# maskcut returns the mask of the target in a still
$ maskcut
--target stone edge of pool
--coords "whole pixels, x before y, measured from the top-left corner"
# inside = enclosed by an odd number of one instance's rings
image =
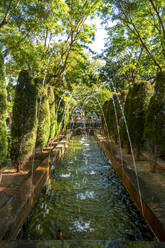
[[[52,142],[51,146],[45,147],[42,152],[46,153],[46,158],[40,161],[39,165],[35,169],[33,175],[29,175],[27,179],[23,181],[23,183],[18,187],[13,187],[12,191],[12,195],[10,198],[2,208],[0,208],[0,240],[16,240],[19,230],[27,217],[39,196],[42,189],[49,178],[51,165],[50,166],[50,161],[55,162],[63,156],[65,150],[68,146],[69,141],[71,137],[71,133],[67,133],[64,137],[54,144]]]
[[[151,188],[139,177],[138,177],[140,188],[141,193],[140,192],[139,194],[138,185],[136,179],[136,175],[134,171],[127,166],[129,165],[130,161],[127,161],[127,157],[123,157],[124,166],[121,165],[121,160],[119,160],[117,155],[118,151],[115,150],[115,149],[106,138],[100,133],[94,132],[94,135],[100,146],[104,152],[107,158],[110,160],[113,167],[123,183],[130,195],[132,199],[136,204],[141,213],[144,217],[146,221],[149,225],[158,240],[164,242],[165,240],[165,210],[164,206],[165,206],[164,202],[161,202],[155,199],[153,199],[153,194],[152,196]],[[140,198],[140,194],[141,194],[141,201]]]

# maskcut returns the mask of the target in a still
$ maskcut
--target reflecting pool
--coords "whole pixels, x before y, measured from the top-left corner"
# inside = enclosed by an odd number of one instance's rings
[[[51,240],[59,238],[58,231],[61,230],[63,239],[68,240],[145,240],[153,240],[154,236],[131,200],[128,194],[114,170],[97,143],[93,136],[74,136],[70,142],[69,146],[65,153],[64,158],[51,167],[51,176],[45,188],[41,193],[40,197],[23,227],[19,235],[19,239],[30,240]]]

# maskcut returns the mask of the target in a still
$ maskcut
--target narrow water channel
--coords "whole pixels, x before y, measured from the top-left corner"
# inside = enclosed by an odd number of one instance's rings
[[[93,136],[74,136],[71,141],[63,160],[59,161],[56,165],[52,165],[51,175],[46,187],[41,194],[39,199],[23,227],[18,238],[26,240],[50,240],[57,239],[57,232],[60,228],[63,234],[63,239],[68,240],[112,240],[116,239],[125,240],[153,240],[154,236],[136,208],[114,170],[97,143]]]

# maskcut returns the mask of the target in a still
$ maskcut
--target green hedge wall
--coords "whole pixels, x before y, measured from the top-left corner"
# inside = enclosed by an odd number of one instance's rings
[[[107,131],[107,129],[109,121],[108,118],[109,114],[108,113],[109,105],[109,101],[106,101],[103,106],[103,110],[104,116],[100,116],[102,117],[102,124],[104,132],[108,137],[109,131],[109,127]],[[106,119],[106,124],[105,122]],[[104,118],[105,116],[105,120]]]
[[[106,125],[103,116],[102,119],[102,123],[105,134],[108,135],[108,133],[110,137],[114,139],[115,143],[119,141],[119,136],[117,127],[117,123],[116,119],[115,112],[114,108],[116,108],[116,111],[120,135],[121,138],[121,131],[123,123],[122,124],[123,117],[119,102],[116,94],[114,94],[113,96],[113,100],[112,98],[104,103],[103,108],[103,110],[105,117],[107,125],[107,126],[106,128]],[[120,102],[122,106],[123,108],[124,106],[128,92],[127,90],[123,90],[119,95]],[[107,128],[108,127],[108,130],[107,132]]]
[[[65,114],[64,119],[63,130],[66,130],[66,128],[69,122],[70,111],[70,107],[68,103],[66,101],[65,106],[66,104],[65,109]]]
[[[120,107],[120,105],[116,95],[114,95],[114,99],[117,115],[119,128],[120,138],[122,141],[122,133],[123,119],[123,115],[121,109],[121,107],[124,109],[125,102],[128,94],[128,90],[122,90],[119,94],[119,99],[122,106]],[[117,125],[115,116],[114,115],[115,121],[114,135],[114,139],[118,142],[119,141],[119,137],[117,136],[119,136],[117,128],[116,124]]]
[[[6,159],[8,150],[7,139],[6,121],[7,113],[7,95],[5,77],[5,72],[4,61],[2,53],[0,51],[0,166],[1,166],[6,163]]]
[[[136,152],[137,158],[139,158],[142,147],[143,149],[144,144],[144,140],[143,136],[144,130],[145,116],[149,103],[150,99],[152,95],[152,87],[150,83],[150,82],[145,81],[141,81],[134,84],[131,90],[131,97],[129,101],[128,111],[127,118],[127,122],[129,130],[131,140],[133,147]]]
[[[124,113],[128,128],[129,130],[128,116],[130,104],[132,91],[132,87],[130,87],[128,91],[128,93],[125,100],[124,109]],[[125,143],[126,144],[128,148],[128,152],[130,152],[130,148],[129,144],[128,137],[126,129],[126,125],[125,124],[124,119],[122,120],[121,129],[121,139],[122,147]]]
[[[145,122],[144,136],[148,149],[153,155],[155,161],[159,155],[165,157],[165,72],[159,72],[156,77],[155,84],[154,93],[150,100],[150,101],[146,115]]]
[[[57,120],[55,111],[56,107],[55,101],[54,88],[55,87],[49,86],[48,87],[48,96],[49,102],[50,118],[50,138],[54,138],[57,127]]]
[[[15,96],[13,108],[13,114],[11,132],[12,138],[11,157],[14,162],[18,165],[18,163],[27,158],[32,154],[34,146],[35,146],[36,135],[37,123],[37,93],[36,88],[29,71],[24,70],[20,72],[17,85],[16,88]]]
[[[37,92],[38,92],[37,96],[39,107],[39,116],[37,134],[37,140],[36,142],[37,146],[42,147],[44,147],[48,142],[50,135],[50,111],[49,104],[48,91],[48,87],[46,84],[43,88],[43,80],[38,78],[34,80],[36,81],[35,82],[37,87]],[[40,103],[40,98],[42,99],[41,104]]]

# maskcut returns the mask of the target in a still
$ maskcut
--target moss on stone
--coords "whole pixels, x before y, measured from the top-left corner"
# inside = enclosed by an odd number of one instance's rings
[[[34,80],[36,81],[35,82],[37,87],[37,91],[38,93],[37,95],[39,107],[38,106],[39,112],[39,116],[37,134],[37,140],[36,142],[37,146],[42,147],[44,147],[48,142],[50,135],[50,111],[49,106],[48,91],[48,87],[46,84],[43,88],[43,83],[42,85],[43,80],[38,78]],[[41,99],[41,103],[40,101]]]
[[[153,155],[154,159],[156,160],[158,156],[165,156],[165,72],[161,72],[157,74],[156,79],[154,93],[150,100],[150,101],[146,115],[145,122],[144,137],[147,144],[147,146],[149,150]]]
[[[0,51],[0,165],[2,165],[6,163],[7,151],[8,147],[7,142],[7,134],[6,125],[7,107],[7,94],[5,78],[5,72],[4,61],[2,53]]]
[[[15,96],[13,108],[13,114],[11,131],[12,139],[11,154],[12,160],[16,163],[20,162],[25,159],[26,159],[32,154],[35,144],[36,139],[37,119],[37,91],[29,71],[24,70],[20,72],[17,85],[16,88]]]

